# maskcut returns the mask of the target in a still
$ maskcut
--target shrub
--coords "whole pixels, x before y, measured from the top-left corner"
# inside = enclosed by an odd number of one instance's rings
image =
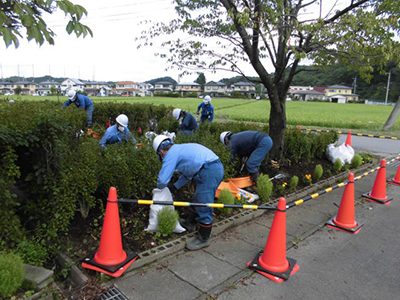
[[[289,189],[292,191],[294,191],[298,185],[299,181],[299,180],[298,176],[294,175],[290,180],[289,185]]]
[[[16,292],[21,286],[23,282],[24,278],[25,270],[22,262],[19,256],[15,254],[11,253],[0,252],[0,297],[5,298],[10,296]]]
[[[323,169],[322,165],[319,164],[315,166],[313,177],[314,181],[317,181],[322,177],[323,173]]]
[[[224,188],[226,189],[221,190],[220,194],[218,198],[218,202],[224,204],[234,204],[235,200],[235,198],[231,192],[228,188]],[[228,215],[231,213],[232,209],[233,208],[223,208],[221,209],[220,210],[222,215]]]
[[[337,173],[338,172],[342,169],[343,166],[342,162],[340,158],[337,158],[334,163],[334,169]]]
[[[356,153],[352,159],[351,163],[351,167],[353,168],[357,168],[361,165],[362,165],[363,160],[361,156],[362,155],[360,155]]]
[[[269,198],[272,192],[273,188],[273,182],[271,181],[269,176],[265,174],[261,174],[257,180],[257,194],[259,195],[261,199],[266,201],[270,199]]]
[[[178,217],[178,212],[173,209],[173,207],[165,206],[167,207],[162,208],[158,213],[158,229],[159,233],[163,236],[168,236],[172,234],[178,221],[179,215]]]
[[[16,251],[16,252],[21,258],[24,263],[36,266],[43,266],[47,259],[48,253],[48,248],[43,245],[35,239],[27,240],[27,238],[24,238],[18,245]]]

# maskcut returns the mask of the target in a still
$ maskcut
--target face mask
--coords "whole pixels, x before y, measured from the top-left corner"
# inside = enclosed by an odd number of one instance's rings
[[[120,125],[117,125],[117,129],[119,132],[123,132],[124,131],[124,127]]]

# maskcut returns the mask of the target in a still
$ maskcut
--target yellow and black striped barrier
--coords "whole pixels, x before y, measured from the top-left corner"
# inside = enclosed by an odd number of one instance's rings
[[[185,207],[191,206],[195,207],[201,207],[224,208],[230,208],[249,209],[258,210],[256,209],[276,210],[276,206],[254,205],[239,205],[233,204],[211,203],[194,203],[190,202],[168,201],[146,200],[132,199],[128,199],[122,198],[117,200],[118,202],[125,203],[132,203],[144,205],[153,205],[151,204],[160,205],[167,205]]]
[[[397,137],[383,136],[367,134],[357,133],[350,133],[351,135],[358,136],[370,137],[377,138],[387,139],[398,140],[398,138]],[[304,129],[300,127],[299,129],[302,130],[307,131],[324,132],[336,132],[340,134],[348,134],[348,132],[340,131],[327,130],[315,129],[310,129],[308,128]]]
[[[132,203],[142,205],[166,205],[184,207],[194,206],[201,207],[224,208],[251,209],[256,210],[260,209],[271,210],[275,210],[278,208],[275,206],[259,205],[243,205],[233,204],[211,203],[195,203],[191,202],[169,201],[145,200],[120,198],[117,202],[124,203]],[[345,186],[348,182],[347,180],[342,183],[340,183],[324,190],[320,191],[301,199],[295,201],[286,205],[287,209],[297,206],[322,195],[330,192],[338,188]],[[382,166],[379,166],[354,178],[354,182],[379,170]],[[400,156],[396,156],[385,163],[388,165],[396,160],[400,160]]]
[[[319,192],[313,194],[304,198],[305,199],[300,199],[288,204],[286,208],[290,208],[299,205],[317,197],[332,191],[340,187],[341,187],[345,186],[348,182],[347,180],[342,183],[336,185]],[[373,173],[381,168],[381,166],[379,166],[354,178],[354,182],[360,179]],[[394,158],[389,160],[386,164],[388,165],[392,162],[400,159],[400,156],[398,156]]]

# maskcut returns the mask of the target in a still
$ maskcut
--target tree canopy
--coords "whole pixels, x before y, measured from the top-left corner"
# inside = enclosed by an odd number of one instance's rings
[[[267,1],[255,0],[173,0],[176,5],[177,18],[167,24],[156,23],[139,38],[144,42],[139,46],[153,45],[152,40],[166,34],[178,33],[177,38],[163,42],[162,46],[169,49],[169,53],[161,53],[170,63],[172,67],[178,67],[183,73],[201,70],[229,70],[246,77],[245,66],[250,64],[259,77],[257,81],[263,84],[267,90],[271,105],[269,116],[269,133],[275,143],[270,156],[277,159],[281,158],[284,146],[283,141],[286,125],[286,111],[285,104],[287,91],[295,75],[309,68],[299,68],[300,63],[312,62],[313,66],[321,68],[338,63],[342,64],[359,73],[361,77],[370,80],[374,71],[382,72],[390,59],[398,66],[400,59],[399,53],[400,45],[398,41],[400,8],[396,0],[363,0],[347,1],[339,5],[337,1],[327,2],[316,0],[271,0]]]
[[[79,38],[82,34],[84,38],[88,34],[94,36],[90,28],[80,22],[83,15],[87,15],[86,9],[80,5],[76,5],[67,0],[42,0],[30,1],[4,0],[0,2],[0,20],[1,24],[0,29],[0,34],[3,38],[4,42],[7,47],[13,44],[17,48],[19,45],[19,39],[24,37],[21,31],[26,30],[26,37],[29,41],[34,40],[41,46],[45,41],[50,44],[54,44],[54,32],[47,25],[42,16],[45,13],[52,14],[56,9],[60,9],[71,18],[66,26],[66,30],[70,35],[73,31]]]

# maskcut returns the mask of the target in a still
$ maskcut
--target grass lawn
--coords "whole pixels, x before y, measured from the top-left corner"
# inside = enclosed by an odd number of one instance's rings
[[[383,131],[382,128],[394,107],[392,106],[356,104],[345,104],[331,103],[286,101],[287,115],[287,126],[302,126],[302,128],[339,130],[344,131],[351,129],[353,133],[359,133],[400,137],[400,121],[397,120],[391,131]],[[269,101],[260,101],[252,100],[213,98],[212,103],[215,109],[215,121],[231,120],[268,124],[269,116],[270,105]],[[107,101],[133,103],[149,103],[157,105],[164,105],[182,109],[191,113],[195,114],[198,106],[203,99],[189,98],[143,97],[90,97],[95,103],[100,102]],[[43,97],[37,96],[23,96],[0,96],[8,99],[36,101],[44,100],[57,101],[61,104],[68,99],[64,96],[47,96]]]

